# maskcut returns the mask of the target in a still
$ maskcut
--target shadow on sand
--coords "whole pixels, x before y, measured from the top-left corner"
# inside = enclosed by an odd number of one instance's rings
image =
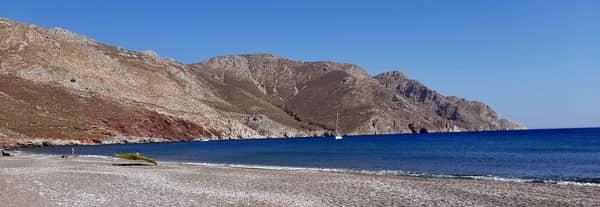
[[[155,166],[151,164],[139,163],[120,163],[118,164],[111,164],[114,166]]]

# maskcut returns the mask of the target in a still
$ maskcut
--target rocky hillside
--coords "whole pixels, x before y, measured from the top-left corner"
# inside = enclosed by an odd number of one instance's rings
[[[446,97],[426,87],[417,81],[408,79],[402,72],[389,72],[372,77],[356,65],[331,62],[310,62],[294,61],[267,54],[225,56],[213,58],[204,62],[188,65],[160,57],[153,51],[138,52],[104,44],[59,28],[44,28],[0,18],[0,140],[0,145],[37,145],[115,143],[210,139],[225,139],[296,136],[318,136],[333,133],[337,111],[340,117],[340,131],[345,134],[406,133],[513,129],[525,127],[514,122],[498,118],[495,112],[485,104],[453,97]]]

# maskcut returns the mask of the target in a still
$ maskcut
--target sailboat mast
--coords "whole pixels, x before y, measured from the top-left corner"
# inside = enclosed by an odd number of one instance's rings
[[[336,111],[336,120],[335,133],[338,134],[338,130],[337,132],[338,128],[339,114],[339,108],[337,108]]]

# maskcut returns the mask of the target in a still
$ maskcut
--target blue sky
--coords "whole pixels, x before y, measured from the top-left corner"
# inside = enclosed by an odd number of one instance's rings
[[[413,78],[446,95],[454,95],[484,102],[492,106],[501,117],[507,117],[524,123],[533,128],[600,127],[600,11],[600,1],[507,0],[403,1],[216,1],[34,1],[22,0],[2,3],[0,16],[46,27],[62,27],[106,43],[136,50],[155,50],[163,57],[171,57],[185,63],[198,62],[214,56],[245,53],[271,53],[291,59],[306,60],[329,60],[358,64],[372,74],[395,69],[404,70]]]

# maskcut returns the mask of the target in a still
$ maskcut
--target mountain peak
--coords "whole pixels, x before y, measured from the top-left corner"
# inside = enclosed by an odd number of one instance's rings
[[[240,54],[239,56],[249,57],[252,58],[256,58],[273,59],[286,59],[284,58],[271,53],[254,53],[252,54]]]
[[[381,73],[375,76],[376,77],[383,77],[383,76],[392,78],[396,80],[408,79],[408,74],[407,76],[406,72],[399,70],[391,70],[393,71],[389,71]]]

